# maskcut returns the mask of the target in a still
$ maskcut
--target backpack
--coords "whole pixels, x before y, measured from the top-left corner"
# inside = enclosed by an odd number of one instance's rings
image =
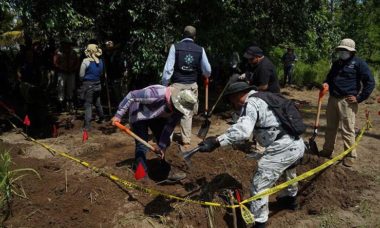
[[[249,96],[252,97],[257,97],[265,101],[278,118],[281,124],[281,128],[288,134],[299,138],[300,135],[304,133],[306,129],[306,125],[303,123],[303,119],[298,109],[295,105],[293,101],[286,98],[280,94],[273,93],[269,92],[258,92]]]

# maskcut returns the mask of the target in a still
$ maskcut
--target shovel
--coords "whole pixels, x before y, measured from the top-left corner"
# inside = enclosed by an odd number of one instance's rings
[[[225,86],[217,99],[215,103],[208,114],[205,120],[201,126],[201,127],[197,135],[199,138],[204,139],[206,137],[210,127],[211,122],[208,119],[212,114],[216,106],[219,102],[225,91],[228,87],[230,84],[230,80]]]
[[[202,139],[204,139],[206,136],[211,123],[208,118],[209,118],[208,107],[208,89],[209,79],[207,78],[204,79],[205,93],[205,114],[204,112],[205,119],[201,126],[200,130],[198,132],[197,136]]]
[[[198,146],[199,147],[195,147],[194,149],[184,152],[183,152],[182,156],[183,154],[183,158],[188,166],[189,165],[191,164],[191,160],[190,160],[193,155],[199,151],[200,147]]]
[[[126,133],[135,139],[143,144],[147,147],[152,151],[155,152],[158,157],[161,157],[159,153],[159,151],[147,142],[134,133],[128,128],[118,122],[115,122],[114,125],[118,127],[118,128]]]
[[[320,91],[318,101],[318,107],[317,116],[315,121],[313,134],[311,138],[309,138],[309,144],[311,152],[315,154],[319,154],[319,152],[315,139],[317,137],[319,124],[320,115],[322,103],[322,99],[324,95],[328,92],[328,86],[324,86]]]

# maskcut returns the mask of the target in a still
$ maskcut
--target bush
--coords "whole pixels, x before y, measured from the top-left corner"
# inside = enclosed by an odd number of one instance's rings
[[[330,69],[330,63],[326,60],[322,60],[318,61],[313,64],[307,64],[301,61],[298,61],[295,65],[293,80],[295,84],[300,85],[304,85],[317,83],[321,83],[325,80],[326,76]]]

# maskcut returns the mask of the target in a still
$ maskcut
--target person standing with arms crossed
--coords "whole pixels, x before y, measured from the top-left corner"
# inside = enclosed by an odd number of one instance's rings
[[[171,45],[164,69],[162,80],[162,85],[167,86],[171,83],[171,86],[180,90],[189,90],[193,92],[198,100],[198,89],[197,80],[200,71],[207,80],[211,74],[211,68],[206,54],[204,48],[194,43],[196,35],[196,28],[192,26],[186,26],[184,29],[183,38],[180,42]],[[191,140],[192,119],[193,115],[197,113],[198,109],[198,101],[197,103],[192,111],[189,115],[184,115],[181,120],[181,129],[182,143],[186,150],[189,147]]]

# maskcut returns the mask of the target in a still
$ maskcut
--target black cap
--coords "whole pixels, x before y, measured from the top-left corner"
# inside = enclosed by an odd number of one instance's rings
[[[246,81],[238,81],[229,85],[224,94],[224,96],[226,96],[240,92],[248,90],[257,90],[257,87],[253,85],[249,85]]]
[[[256,46],[249,46],[251,47],[247,48],[244,54],[244,57],[248,59],[250,59],[256,56],[259,56],[260,57],[264,55],[263,50]]]

